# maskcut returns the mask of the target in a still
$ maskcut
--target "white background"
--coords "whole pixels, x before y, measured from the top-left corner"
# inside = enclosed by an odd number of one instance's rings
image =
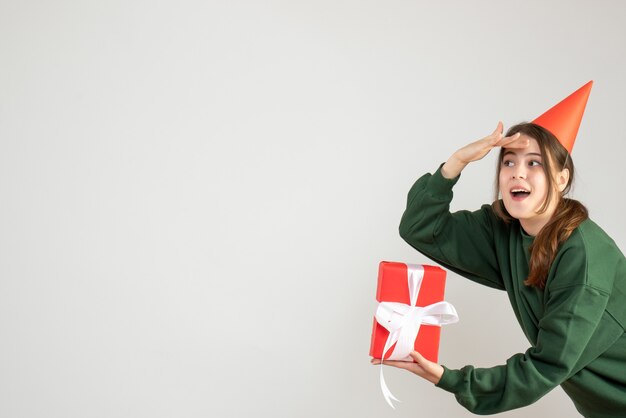
[[[0,0],[0,417],[291,417],[470,416],[451,395],[404,371],[387,369],[389,387],[403,401],[393,413],[384,401],[378,385],[378,369],[368,363],[378,261],[428,262],[400,239],[397,229],[409,187],[418,176],[439,166],[456,148],[490,133],[499,119],[508,125],[534,118],[591,79],[596,80],[573,154],[579,175],[574,194],[623,250],[626,246],[624,182],[626,69],[626,3],[619,1],[265,1],[18,1]],[[447,367],[494,366],[529,347],[503,293],[477,286],[449,272],[446,299],[457,307],[462,321],[443,330],[440,359]],[[493,155],[467,169],[456,188],[453,208],[473,209],[492,199],[494,164]],[[507,417],[576,416],[570,400],[558,388],[529,408],[502,414]]]

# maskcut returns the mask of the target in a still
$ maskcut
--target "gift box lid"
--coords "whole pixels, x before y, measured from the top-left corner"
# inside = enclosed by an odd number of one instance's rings
[[[379,265],[378,281],[376,299],[378,301],[399,302],[408,304],[410,301],[409,290],[407,282],[408,268],[407,264],[398,262],[381,261]],[[420,265],[424,270],[424,275],[421,288],[417,300],[417,306],[426,306],[443,300],[445,291],[446,272],[439,267],[428,265]]]

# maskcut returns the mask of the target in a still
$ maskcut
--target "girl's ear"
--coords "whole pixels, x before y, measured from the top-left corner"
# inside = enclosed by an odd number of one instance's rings
[[[556,184],[559,191],[559,192],[563,192],[567,186],[567,185],[569,181],[570,174],[569,169],[565,168],[564,169],[557,173],[556,180]]]

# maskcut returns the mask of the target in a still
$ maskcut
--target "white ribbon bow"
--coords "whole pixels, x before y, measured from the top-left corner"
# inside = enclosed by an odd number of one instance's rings
[[[409,305],[396,302],[380,302],[377,308],[375,316],[378,323],[389,331],[389,335],[385,344],[381,358],[380,377],[381,390],[388,404],[395,410],[392,400],[399,401],[391,392],[386,385],[383,374],[383,361],[388,350],[395,344],[395,348],[387,360],[413,361],[409,354],[414,350],[414,343],[419,331],[421,324],[440,326],[455,323],[459,320],[456,310],[450,303],[443,301],[432,304],[425,307],[415,307],[424,275],[424,269],[422,265],[407,264],[408,272],[408,281],[410,301]]]

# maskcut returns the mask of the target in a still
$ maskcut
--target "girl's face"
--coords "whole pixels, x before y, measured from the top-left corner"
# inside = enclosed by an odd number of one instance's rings
[[[505,208],[511,216],[519,220],[526,232],[531,235],[536,235],[539,231],[550,219],[558,202],[559,194],[555,193],[545,212],[538,213],[547,198],[549,183],[543,168],[544,158],[537,142],[534,138],[522,134],[520,138],[529,140],[529,146],[522,149],[505,149],[501,163],[499,178],[499,188]],[[569,174],[566,169],[555,176],[558,190],[562,191],[566,185]]]

